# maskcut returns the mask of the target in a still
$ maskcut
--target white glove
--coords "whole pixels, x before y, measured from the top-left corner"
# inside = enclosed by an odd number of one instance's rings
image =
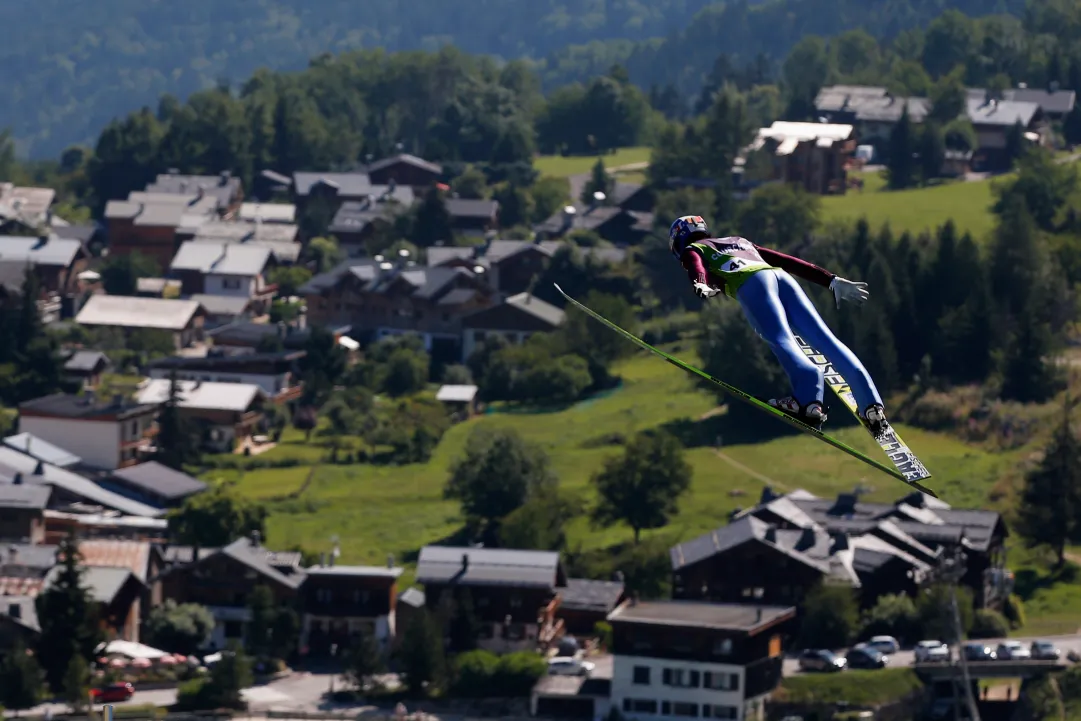
[[[867,301],[869,297],[869,293],[867,289],[867,283],[863,282],[855,282],[844,279],[838,276],[832,280],[829,288],[834,294],[837,308],[839,309],[842,300],[852,302],[860,305]]]
[[[709,298],[715,295],[720,291],[704,283],[695,282],[693,287],[696,295],[701,298]]]

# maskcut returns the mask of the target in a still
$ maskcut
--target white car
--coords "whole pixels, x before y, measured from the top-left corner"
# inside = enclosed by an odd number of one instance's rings
[[[924,640],[917,643],[914,648],[915,663],[927,663],[948,662],[950,659],[950,652],[948,646],[943,642],[936,640]]]
[[[873,636],[865,645],[875,649],[879,652],[886,655],[893,655],[899,652],[901,646],[893,636]]]
[[[998,645],[996,655],[998,660],[1027,661],[1032,659],[1031,650],[1018,641],[1004,641]]]
[[[594,663],[571,657],[564,656],[562,657],[553,657],[548,662],[548,674],[562,676],[590,676],[595,667]]]

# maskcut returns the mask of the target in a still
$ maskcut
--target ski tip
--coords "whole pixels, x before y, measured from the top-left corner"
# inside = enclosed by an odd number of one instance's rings
[[[557,283],[553,283],[553,285],[559,293],[565,296],[566,296],[566,294]]]
[[[906,481],[907,483],[921,492],[932,497],[933,498],[938,499],[939,497],[935,492],[916,481]]]

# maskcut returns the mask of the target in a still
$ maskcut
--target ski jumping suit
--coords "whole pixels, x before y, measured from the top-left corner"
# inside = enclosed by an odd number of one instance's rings
[[[789,274],[828,288],[835,275],[806,261],[755,245],[740,236],[716,239],[702,239],[687,244],[679,259],[692,281],[721,288],[727,296],[738,300],[746,317],[760,337],[768,343],[789,378],[795,399],[802,405],[824,400],[824,372],[805,356],[794,337],[795,332],[826,357],[848,382],[860,409],[883,402],[869,374],[854,353],[832,333],[800,286]]]

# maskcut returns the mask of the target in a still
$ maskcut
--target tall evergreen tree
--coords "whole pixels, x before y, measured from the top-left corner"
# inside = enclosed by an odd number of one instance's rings
[[[1074,402],[1066,399],[1062,421],[1056,430],[1040,464],[1026,477],[1018,512],[1018,529],[1032,546],[1048,546],[1055,552],[1058,566],[1064,565],[1066,544],[1071,540],[1076,539],[1081,528],[1081,446],[1072,428],[1071,415]]]
[[[184,465],[196,462],[199,458],[201,441],[198,430],[183,414],[180,404],[181,400],[181,391],[175,370],[170,375],[169,397],[163,405],[158,419],[157,454],[156,461],[176,470],[182,470]]]
[[[1042,293],[1039,289],[1032,289],[1028,299],[1028,308],[1014,318],[1011,324],[1013,332],[1003,357],[1001,397],[1022,402],[1043,402],[1055,393],[1059,386],[1060,375],[1059,368],[1050,357],[1054,349],[1051,331],[1047,322],[1040,319],[1044,316]]]
[[[61,542],[58,550],[59,572],[49,588],[36,597],[36,609],[41,629],[37,647],[37,656],[46,675],[50,688],[58,692],[63,690],[66,673],[73,657],[77,655],[88,661],[92,658],[96,648],[105,637],[98,624],[98,610],[83,579],[84,574],[76,536],[72,533]]]
[[[939,125],[933,122],[927,122],[920,133],[920,143],[919,154],[921,175],[923,182],[927,183],[940,177],[945,159],[946,150],[944,133]]]
[[[1006,142],[1005,153],[1011,165],[1015,162],[1020,159],[1024,152],[1025,146],[1025,128],[1018,119],[1006,134]]]
[[[594,193],[599,192],[604,193],[606,196],[610,194],[613,182],[606,169],[603,159],[598,157],[592,169],[590,178],[583,187],[581,195],[579,199],[584,205],[590,205],[594,203]],[[609,202],[606,197],[604,204]]]
[[[431,187],[423,196],[415,211],[411,239],[417,246],[426,247],[433,245],[438,241],[451,242],[453,234],[451,224],[451,216],[446,206],[442,191],[435,187]]]
[[[20,639],[5,654],[0,662],[0,705],[6,710],[18,712],[32,708],[38,704],[41,698],[44,685],[44,675],[34,656],[30,654]]]
[[[888,143],[886,163],[888,175],[888,186],[892,189],[903,189],[911,186],[916,173],[916,163],[915,158],[917,147],[913,124],[906,104],[900,119],[891,130]]]
[[[446,661],[443,635],[431,613],[422,610],[407,626],[404,632],[401,645],[397,651],[404,683],[411,692],[419,695],[431,690],[431,686],[437,686],[445,679]]]

